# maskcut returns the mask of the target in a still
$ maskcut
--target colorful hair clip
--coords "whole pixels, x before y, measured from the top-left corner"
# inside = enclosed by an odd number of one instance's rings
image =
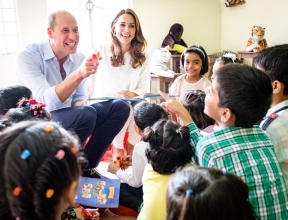
[[[71,150],[71,152],[75,155],[77,152],[78,151],[76,147],[72,147]]]
[[[177,128],[176,133],[179,133],[179,129],[178,130]]]
[[[65,151],[61,149],[59,150],[58,150],[57,154],[55,156],[58,160],[62,160],[65,155]]]
[[[46,198],[50,199],[54,194],[54,190],[52,189],[47,189],[46,194]]]
[[[45,131],[48,132],[52,132],[54,128],[54,126],[52,125],[46,125],[45,127]]]
[[[30,158],[31,154],[29,150],[26,149],[22,152],[21,157],[23,160],[26,160],[29,156]]]
[[[226,170],[224,168],[222,171],[222,175],[226,175]]]
[[[191,189],[187,189],[189,190],[186,190],[186,194],[193,194],[195,192]]]
[[[22,191],[22,188],[19,186],[18,186],[14,188],[13,193],[14,196],[19,196]]]

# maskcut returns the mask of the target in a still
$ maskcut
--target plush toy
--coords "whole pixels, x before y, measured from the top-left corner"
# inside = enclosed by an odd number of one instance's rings
[[[168,63],[171,57],[171,53],[170,53],[167,48],[157,48],[153,53],[150,62],[150,72],[157,75],[167,77],[173,78],[175,74],[175,72],[169,69],[167,65],[167,61]]]
[[[246,48],[246,51],[253,52],[251,51],[255,52],[259,51],[268,47],[266,40],[264,37],[265,32],[265,28],[262,28],[262,27],[258,25],[254,25],[252,28],[252,32],[251,35],[248,40]]]

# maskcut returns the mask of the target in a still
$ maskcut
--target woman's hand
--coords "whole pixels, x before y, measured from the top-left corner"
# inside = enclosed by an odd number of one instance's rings
[[[123,98],[132,98],[138,96],[138,95],[133,92],[132,92],[128,90],[122,90],[119,92],[117,92],[118,95]]]

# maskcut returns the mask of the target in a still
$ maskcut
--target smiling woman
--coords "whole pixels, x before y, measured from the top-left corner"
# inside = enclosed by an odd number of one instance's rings
[[[135,12],[130,8],[120,10],[111,23],[110,32],[110,39],[108,44],[104,44],[97,48],[97,49],[102,57],[101,63],[98,67],[97,73],[94,80],[91,76],[90,79],[90,88],[94,88],[93,97],[112,97],[131,98],[143,95],[150,91],[150,80],[149,61],[146,51],[145,53],[146,41],[143,35],[139,19]],[[113,158],[124,155],[123,147],[123,140],[127,129],[129,132],[128,140],[126,143],[127,154],[132,155],[133,147],[136,143],[140,141],[140,137],[136,132],[133,125],[132,106],[130,105],[131,110],[129,118],[123,128],[113,141]]]

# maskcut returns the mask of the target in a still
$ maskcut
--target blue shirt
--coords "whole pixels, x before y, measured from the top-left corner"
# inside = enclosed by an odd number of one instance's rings
[[[87,94],[86,79],[83,80],[66,101],[62,103],[55,91],[55,86],[63,81],[60,71],[60,67],[57,59],[52,50],[49,40],[44,41],[46,42],[30,44],[25,47],[16,57],[16,74],[18,78],[18,83],[27,87],[31,90],[33,95],[37,101],[45,103],[47,110],[51,111],[72,106],[72,103],[77,100],[87,100]],[[63,65],[63,67],[66,73],[66,78],[78,68],[84,60],[85,56],[79,52],[69,55]]]

